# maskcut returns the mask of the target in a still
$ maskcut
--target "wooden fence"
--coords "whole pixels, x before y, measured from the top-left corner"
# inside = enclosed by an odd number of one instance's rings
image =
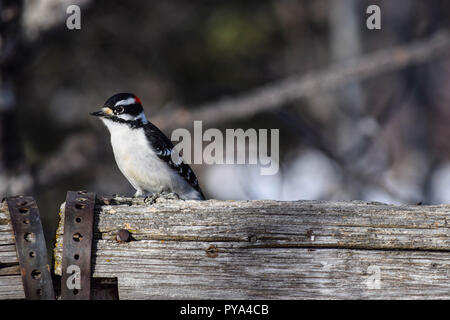
[[[94,232],[92,258],[92,277],[117,283],[119,299],[450,299],[450,229],[447,221],[450,217],[450,206],[396,206],[379,203],[356,201],[347,202],[303,201],[288,202],[268,201],[185,201],[161,198],[152,203],[144,203],[142,198],[97,198],[94,213]],[[20,279],[11,265],[16,260],[6,210],[0,211],[0,298],[21,298]],[[54,251],[54,273],[61,276],[65,206],[62,204]]]
[[[2,202],[0,205],[0,299],[24,299],[25,297],[20,270],[18,256],[17,258],[14,234],[6,202]]]

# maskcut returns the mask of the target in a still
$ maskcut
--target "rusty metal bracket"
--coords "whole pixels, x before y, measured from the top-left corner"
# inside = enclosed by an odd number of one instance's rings
[[[64,227],[61,284],[61,299],[66,300],[90,300],[91,296],[91,254],[93,234],[93,229],[95,198],[95,193],[84,191],[68,191],[65,204]]]
[[[32,197],[19,196],[15,197],[10,197],[6,198],[9,211],[14,232],[17,256],[18,256],[24,289],[26,299],[39,300],[54,300],[55,296],[48,258],[46,245],[41,222],[38,208],[35,201]]]

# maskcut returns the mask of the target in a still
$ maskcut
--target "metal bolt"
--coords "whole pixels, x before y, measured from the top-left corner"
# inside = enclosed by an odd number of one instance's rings
[[[116,239],[119,242],[127,242],[131,241],[131,235],[129,231],[125,229],[121,229],[117,232]]]
[[[219,250],[218,249],[215,245],[211,245],[204,251],[206,251],[206,255],[211,258],[216,258],[218,255]]]

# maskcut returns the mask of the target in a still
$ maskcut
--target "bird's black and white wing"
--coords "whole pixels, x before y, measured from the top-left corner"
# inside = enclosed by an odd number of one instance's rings
[[[149,122],[144,126],[145,135],[150,142],[153,149],[159,158],[164,161],[167,165],[177,172],[190,185],[197,191],[198,191],[203,199],[205,198],[201,190],[196,177],[192,169],[188,165],[184,163],[182,158],[179,156],[177,161],[173,161],[172,153],[176,151],[171,140],[166,137],[164,133],[159,130],[156,126]]]

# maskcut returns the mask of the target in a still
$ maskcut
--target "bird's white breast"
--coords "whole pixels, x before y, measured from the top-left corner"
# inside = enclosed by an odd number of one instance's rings
[[[159,158],[150,146],[150,143],[146,136],[143,128],[132,129],[127,125],[121,123],[117,123],[107,119],[103,120],[110,132],[111,136],[111,142],[115,158],[120,170],[137,191],[156,193],[163,191],[170,191],[178,193],[182,195],[190,189],[185,180],[180,176],[163,161]]]

